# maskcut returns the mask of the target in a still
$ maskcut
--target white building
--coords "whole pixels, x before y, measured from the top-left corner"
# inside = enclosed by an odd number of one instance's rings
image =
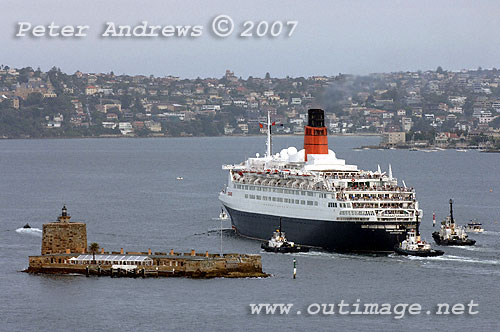
[[[134,132],[133,128],[130,122],[120,122],[119,125],[119,129],[123,136],[124,135],[130,134]]]
[[[412,119],[409,117],[402,117],[401,121],[402,127],[405,132],[409,132],[411,129],[413,125]]]
[[[115,129],[117,125],[117,123],[113,122],[102,122],[102,126],[107,129]]]

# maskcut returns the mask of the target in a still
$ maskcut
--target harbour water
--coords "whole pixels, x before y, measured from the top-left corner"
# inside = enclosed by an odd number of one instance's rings
[[[273,275],[266,279],[120,279],[74,276],[51,276],[31,275],[19,272],[27,267],[28,256],[40,253],[41,231],[15,231],[27,223],[39,230],[45,222],[55,220],[63,204],[67,205],[73,220],[86,221],[89,242],[97,242],[107,250],[145,251],[149,248],[158,251],[220,250],[219,233],[207,231],[220,227],[218,193],[226,181],[227,175],[220,164],[239,162],[265,149],[265,137],[222,137],[214,138],[25,140],[0,140],[0,295],[1,331],[176,330],[200,331],[279,330],[398,331],[412,327],[424,331],[466,330],[493,331],[499,328],[500,232],[500,190],[499,155],[474,151],[458,152],[454,150],[431,152],[400,150],[352,150],[358,146],[378,144],[377,137],[331,137],[328,142],[340,158],[363,169],[376,170],[378,163],[384,171],[391,162],[394,175],[415,189],[423,212],[422,236],[432,243],[432,211],[436,212],[437,224],[448,214],[448,199],[454,198],[454,217],[461,225],[474,218],[483,223],[485,234],[470,234],[478,243],[472,247],[445,247],[445,256],[432,258],[389,256],[352,255],[322,252],[278,255],[261,252],[260,243],[225,234],[222,241],[223,252],[262,253],[263,270]],[[354,303],[358,298],[361,303],[420,303],[423,309],[423,314],[396,319],[390,315],[307,315],[307,307],[313,303]],[[437,303],[468,303],[472,300],[479,304],[476,315],[434,315]],[[256,303],[294,303],[289,315],[252,315],[248,304]],[[274,151],[285,147],[302,145],[302,137],[274,137]],[[297,259],[297,280],[292,280],[293,258]]]

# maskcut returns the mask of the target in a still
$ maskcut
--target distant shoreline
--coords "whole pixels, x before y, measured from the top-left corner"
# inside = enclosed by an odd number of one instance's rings
[[[53,139],[104,139],[108,138],[131,139],[158,138],[189,138],[212,137],[265,137],[265,135],[231,135],[209,136],[145,136],[136,136],[114,135],[103,135],[101,136],[84,136],[72,137],[68,136],[52,137],[0,137],[0,141],[3,140],[30,140]],[[346,134],[329,134],[328,137],[354,137],[365,136],[370,137],[381,136],[380,134],[374,133],[348,133]],[[304,134],[273,134],[273,137],[302,137]]]

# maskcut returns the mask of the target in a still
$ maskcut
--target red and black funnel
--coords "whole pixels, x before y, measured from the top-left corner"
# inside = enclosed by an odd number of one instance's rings
[[[308,123],[305,127],[304,143],[305,155],[305,161],[307,161],[308,154],[328,154],[328,144],[327,129],[324,124],[324,111],[321,109],[308,109]]]

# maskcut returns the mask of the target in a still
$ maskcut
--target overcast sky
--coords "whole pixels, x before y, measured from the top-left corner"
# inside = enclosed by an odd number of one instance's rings
[[[0,0],[0,63],[14,67],[39,66],[44,70],[57,66],[69,73],[79,70],[87,72],[108,72],[136,74],[173,75],[184,77],[221,77],[226,69],[231,69],[237,75],[245,78],[250,75],[262,77],[268,72],[277,77],[293,76],[330,75],[341,73],[362,74],[381,72],[434,69],[439,65],[446,69],[481,68],[500,67],[500,1],[420,0],[407,1],[387,0],[246,1],[184,0],[180,1],[160,0],[109,0],[105,1],[37,0]],[[145,20],[154,25],[203,25],[203,35],[197,38],[101,38],[105,23],[111,21],[119,25],[135,25]],[[59,25],[89,25],[88,37],[82,38],[16,38],[15,34],[20,21],[46,25],[53,21]],[[291,37],[238,38],[236,34],[243,31],[241,24],[246,20],[275,22],[274,21],[298,20],[298,26]],[[232,36],[221,39],[210,33],[212,19],[221,13],[232,17],[236,25]]]

